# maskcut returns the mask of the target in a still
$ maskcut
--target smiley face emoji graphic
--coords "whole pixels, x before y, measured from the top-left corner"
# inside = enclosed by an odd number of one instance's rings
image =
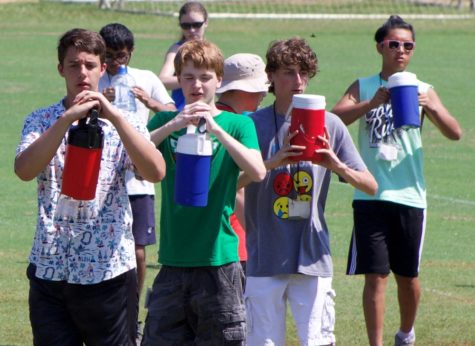
[[[312,189],[313,183],[311,176],[306,172],[304,171],[299,171],[294,174],[293,178],[294,186],[295,190],[300,194],[304,194],[309,192]]]

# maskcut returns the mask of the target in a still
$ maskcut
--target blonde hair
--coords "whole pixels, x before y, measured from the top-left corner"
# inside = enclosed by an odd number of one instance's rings
[[[213,70],[216,74],[218,78],[222,78],[224,73],[224,58],[220,49],[214,44],[205,40],[193,40],[184,43],[178,50],[174,60],[174,65],[177,77],[180,75],[183,67],[189,60],[197,68],[204,68],[208,70]]]

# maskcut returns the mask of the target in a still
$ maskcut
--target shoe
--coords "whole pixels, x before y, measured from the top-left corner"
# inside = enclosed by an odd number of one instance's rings
[[[139,346],[141,343],[143,335],[142,326],[142,321],[138,321],[137,324],[136,342],[136,345]]]
[[[395,337],[395,341],[394,346],[411,346],[415,345],[415,339],[416,341],[415,334],[411,334],[411,335],[404,339],[403,339],[398,335],[400,334],[396,334]]]

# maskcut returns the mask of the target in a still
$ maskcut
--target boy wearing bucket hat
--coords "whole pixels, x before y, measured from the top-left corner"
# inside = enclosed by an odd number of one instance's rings
[[[272,42],[267,52],[266,72],[271,83],[270,90],[275,96],[275,101],[272,105],[259,110],[251,115],[256,127],[262,154],[268,172],[263,182],[249,182],[245,174],[240,177],[240,185],[246,185],[245,202],[245,212],[248,256],[245,298],[248,321],[253,321],[248,330],[247,345],[285,344],[286,318],[286,307],[289,302],[295,320],[299,339],[302,345],[327,345],[335,343],[334,328],[334,292],[331,285],[333,273],[328,230],[323,213],[330,182],[332,170],[348,183],[369,193],[375,193],[378,185],[366,168],[356,149],[346,128],[339,118],[329,112],[325,112],[326,135],[320,138],[325,145],[317,152],[324,158],[320,161],[291,161],[292,157],[300,155],[304,147],[289,144],[295,133],[289,134],[291,116],[288,112],[294,95],[304,93],[310,79],[315,76],[317,69],[317,57],[305,40],[298,38],[291,39]],[[295,208],[293,216],[289,213],[291,205],[300,206]]]
[[[216,104],[218,109],[240,114],[247,114],[256,110],[268,91],[268,81],[264,62],[258,55],[247,53],[238,53],[227,58],[224,62],[224,71],[223,80],[220,87],[215,92],[220,96]],[[230,218],[230,222],[233,229],[239,237],[239,246],[238,250],[239,256],[244,273],[247,259],[247,253],[245,240],[244,199],[244,189],[238,189],[236,197],[236,202],[235,211]]]
[[[224,63],[224,71],[223,80],[220,87],[215,92],[220,96],[216,104],[218,108],[223,109],[239,114],[255,111],[260,103],[267,93],[268,89],[268,82],[264,63],[258,55],[246,53],[238,53],[227,58]]]
[[[370,345],[383,345],[385,294],[389,273],[393,272],[397,283],[400,314],[400,328],[395,337],[395,345],[413,345],[415,341],[414,325],[421,292],[418,276],[420,259],[424,236],[426,215],[426,190],[423,171],[421,132],[418,126],[397,128],[395,101],[390,102],[388,81],[402,74],[411,75],[405,71],[413,55],[416,46],[414,28],[398,16],[392,16],[375,32],[376,50],[382,56],[382,70],[373,76],[359,79],[353,83],[332,110],[348,125],[359,119],[359,148],[364,161],[378,181],[379,189],[377,195],[371,196],[361,191],[355,191],[353,204],[354,216],[354,227],[348,260],[347,275],[364,274],[363,305],[366,327]],[[448,139],[457,140],[461,137],[462,131],[457,121],[443,105],[434,89],[427,84],[417,80],[419,111],[416,104],[417,117],[421,109]],[[391,87],[391,100],[395,97]]]
[[[187,103],[181,112],[159,113],[149,122],[152,140],[162,149],[168,166],[167,177],[162,185],[159,260],[163,266],[155,279],[149,301],[142,345],[229,344],[244,345],[246,325],[242,283],[243,274],[238,255],[238,238],[231,228],[229,218],[234,209],[238,175],[241,170],[247,173],[254,182],[262,180],[266,172],[260,153],[254,124],[250,118],[220,110],[215,105],[215,94],[222,81],[224,60],[221,52],[217,46],[205,40],[194,40],[185,43],[180,47],[175,58],[175,69]],[[192,207],[179,205],[174,197],[175,187],[184,183],[175,178],[177,167],[177,146],[188,125],[198,125],[206,120],[206,130],[212,142],[212,152],[207,205],[202,207]]]

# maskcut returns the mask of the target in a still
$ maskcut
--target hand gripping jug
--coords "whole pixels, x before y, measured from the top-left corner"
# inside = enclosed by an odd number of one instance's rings
[[[104,137],[102,128],[98,123],[98,110],[94,108],[89,112],[89,123],[86,117],[79,120],[78,125],[71,126],[68,136],[68,142],[66,150],[65,164],[63,174],[61,193],[77,200],[91,200],[95,198],[96,189],[99,173]]]
[[[177,146],[176,157],[175,190],[175,202],[180,205],[192,207],[203,207],[207,206],[212,153],[212,142],[205,130],[201,132],[201,126],[198,127],[198,133],[195,133],[196,127],[190,124],[187,128],[186,134],[179,137]]]

